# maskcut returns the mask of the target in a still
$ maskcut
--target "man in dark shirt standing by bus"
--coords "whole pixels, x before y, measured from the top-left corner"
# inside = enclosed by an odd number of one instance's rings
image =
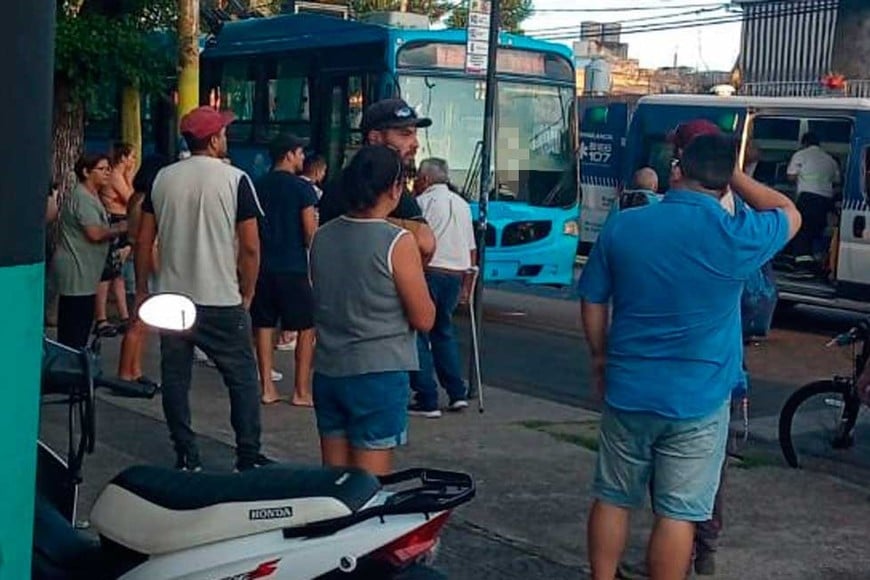
[[[373,103],[364,112],[360,127],[363,134],[365,144],[384,145],[393,148],[399,152],[407,170],[412,174],[416,168],[416,155],[419,148],[417,133],[419,128],[426,128],[432,125],[431,119],[418,117],[416,111],[400,98],[392,98]],[[414,236],[425,263],[431,258],[435,250],[435,236],[425,221],[420,207],[408,191],[402,195],[396,210],[391,214],[389,221],[410,231]],[[321,199],[319,207],[320,223],[323,224],[345,213],[347,207],[340,191],[334,187],[330,187]]]
[[[312,292],[308,276],[308,248],[317,226],[315,212],[317,196],[311,184],[297,175],[302,169],[305,158],[304,141],[292,135],[280,135],[269,145],[273,169],[257,181],[256,188],[265,213],[258,221],[262,256],[256,290],[251,308],[252,323],[255,331],[258,362],[262,387],[261,403],[272,404],[282,400],[271,377],[273,360],[274,332],[280,320],[283,331],[298,331],[295,355],[295,377],[292,404],[299,406],[312,406],[311,373],[314,344]]]

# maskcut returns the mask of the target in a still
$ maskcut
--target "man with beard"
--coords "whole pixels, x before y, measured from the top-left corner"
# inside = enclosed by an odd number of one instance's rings
[[[385,145],[398,151],[407,170],[413,175],[415,167],[415,160],[419,145],[417,133],[419,128],[431,127],[431,119],[418,117],[417,112],[403,100],[398,98],[381,100],[369,106],[364,112],[361,124],[365,144],[374,145]],[[410,231],[414,236],[425,263],[431,258],[435,249],[435,236],[423,217],[420,207],[409,192],[404,192],[396,209],[388,218],[392,223]],[[336,187],[330,187],[326,192],[320,202],[319,213],[321,225],[345,213],[347,205],[341,191]]]

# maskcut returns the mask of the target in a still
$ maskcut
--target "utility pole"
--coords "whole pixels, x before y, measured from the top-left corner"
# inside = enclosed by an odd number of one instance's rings
[[[495,134],[495,110],[497,95],[496,77],[500,22],[500,0],[490,0],[490,19],[489,26],[483,130],[483,138],[481,152],[481,171],[476,240],[478,256],[479,278],[475,286],[472,315],[476,322],[474,330],[476,334],[474,339],[478,356],[482,340],[483,304],[483,286],[486,270],[485,254],[486,250],[486,234],[488,226],[488,205],[490,192],[494,186],[494,174],[492,164]],[[474,363],[471,368],[470,387],[472,391],[477,390],[481,400],[481,413],[483,410],[482,395],[479,391],[482,387],[481,371]]]
[[[180,121],[182,116],[194,109],[199,105],[199,0],[178,0],[178,48],[178,66],[179,70],[178,87],[177,117]]]
[[[3,127],[2,149],[8,153],[0,157],[0,172],[7,180],[0,195],[0,295],[4,311],[0,332],[0,366],[4,388],[0,390],[0,455],[4,462],[4,475],[0,480],[0,579],[30,578],[41,374],[42,364],[45,218],[48,177],[51,173],[55,1],[31,0],[10,4],[0,24],[0,50],[5,78],[14,79],[0,94],[0,123]]]

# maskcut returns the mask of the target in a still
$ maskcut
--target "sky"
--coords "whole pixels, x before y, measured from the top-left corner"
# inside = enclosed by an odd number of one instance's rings
[[[740,14],[716,8],[730,3],[726,0],[534,0],[535,13],[522,24],[526,34],[541,37],[557,34],[562,38],[558,41],[571,46],[573,41],[564,38],[573,34],[575,39],[579,39],[580,21],[621,22],[624,30],[630,27],[636,29],[675,21],[679,22],[738,18]],[[640,60],[641,66],[652,68],[673,65],[675,52],[678,59],[678,65],[694,67],[701,70],[731,70],[738,56],[740,40],[740,22],[730,22],[723,24],[673,30],[642,32],[622,35],[622,43],[629,43],[629,56]],[[587,7],[597,11],[581,11]],[[631,12],[619,8],[634,8]],[[561,12],[547,12],[555,9]]]

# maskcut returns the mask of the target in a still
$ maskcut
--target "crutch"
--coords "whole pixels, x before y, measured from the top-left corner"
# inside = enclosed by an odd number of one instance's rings
[[[467,273],[472,276],[472,283],[469,300],[469,307],[471,330],[472,361],[474,372],[475,387],[478,397],[478,409],[480,413],[484,413],[484,404],[483,385],[481,372],[480,351],[476,305],[477,289],[477,285],[480,281],[479,268],[474,266]]]

